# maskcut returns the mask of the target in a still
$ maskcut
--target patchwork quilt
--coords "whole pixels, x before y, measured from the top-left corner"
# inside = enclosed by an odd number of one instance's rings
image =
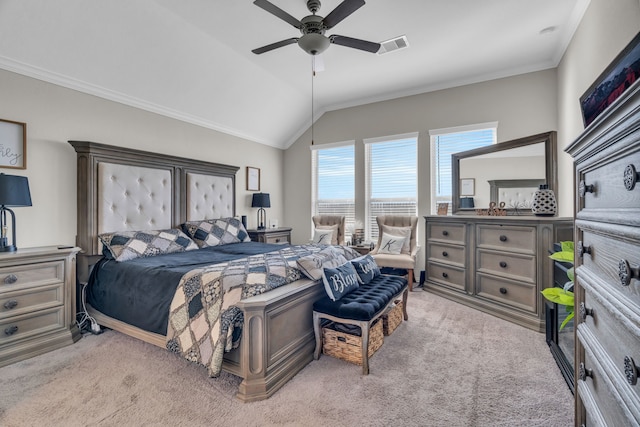
[[[242,312],[235,305],[239,300],[263,293],[300,279],[302,275],[296,263],[298,258],[320,251],[323,246],[302,245],[284,247],[280,250],[193,270],[185,274],[181,279],[171,304],[167,332],[167,349],[180,355],[186,359],[207,366],[210,377],[217,377],[221,372],[224,353],[238,346],[243,319]],[[335,247],[344,250],[348,260],[355,256],[348,247]]]

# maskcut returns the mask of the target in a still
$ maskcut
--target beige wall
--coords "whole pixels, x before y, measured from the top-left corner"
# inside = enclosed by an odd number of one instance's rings
[[[640,30],[640,2],[636,0],[591,0],[590,5],[582,20],[578,29],[558,68],[558,108],[559,112],[558,127],[558,150],[560,177],[558,199],[560,210],[572,216],[574,211],[573,184],[573,169],[571,157],[563,151],[584,129],[579,102],[579,99],[615,57],[631,40]]]
[[[557,129],[556,94],[557,90],[555,69],[407,97],[327,113],[316,123],[314,134],[315,144],[349,140],[356,140],[356,215],[360,220],[364,220],[364,152],[363,139],[419,131],[418,156],[418,178],[419,216],[429,214],[430,202],[430,143],[429,130],[442,128],[498,121],[498,141],[501,142]],[[311,166],[310,137],[308,132],[286,151],[284,176],[285,194],[285,222],[294,228],[293,242],[304,242],[310,238],[311,196]],[[424,241],[421,220],[419,224],[420,241]]]
[[[67,140],[85,140],[228,164],[241,167],[236,176],[238,193],[237,215],[247,214],[250,228],[256,226],[256,210],[250,207],[250,192],[245,191],[246,165],[261,168],[261,190],[271,193],[272,208],[268,210],[268,218],[283,218],[282,150],[266,146],[99,98],[6,71],[0,70],[0,118],[27,123],[27,170],[0,169],[2,173],[28,176],[33,206],[14,209],[17,219],[17,246],[24,247],[75,243],[76,227],[76,161],[75,152]]]

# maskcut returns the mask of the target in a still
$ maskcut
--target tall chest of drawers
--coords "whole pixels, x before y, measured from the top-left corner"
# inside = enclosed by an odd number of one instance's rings
[[[19,249],[15,252],[0,254],[0,367],[73,343],[80,338],[80,332],[75,323],[75,286],[76,268],[75,257],[79,248],[42,247],[36,248]]]
[[[576,192],[575,212],[576,282],[575,290],[576,318],[576,426],[640,426],[640,386],[637,382],[640,364],[640,223],[640,156],[640,86],[637,84],[630,88],[607,110],[600,115],[566,150],[574,157]]]
[[[555,241],[572,239],[573,221],[568,218],[541,218],[530,216],[488,217],[452,216],[426,216],[426,250],[425,267],[426,277],[425,290],[473,307],[521,325],[541,332],[545,329],[543,300],[540,291],[546,287],[552,286],[552,261],[547,257]]]

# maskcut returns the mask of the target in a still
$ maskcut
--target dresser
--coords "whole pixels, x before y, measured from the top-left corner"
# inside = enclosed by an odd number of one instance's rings
[[[576,380],[576,426],[640,426],[640,385],[637,380],[640,364],[640,185],[640,86],[636,84],[630,88],[593,122],[566,150],[574,158],[575,172],[575,248],[576,284],[575,288],[576,322],[575,372]]]
[[[569,218],[523,216],[457,216],[426,216],[425,291],[431,292],[540,332],[545,330],[544,305],[541,289],[553,286],[553,261],[548,257],[555,241],[572,240],[573,221]]]
[[[79,249],[73,247],[61,249],[53,247],[19,249],[15,253],[0,253],[0,367],[76,342],[81,336],[75,321],[75,287],[76,269],[75,256]]]
[[[266,228],[264,229],[252,229],[246,230],[252,241],[255,241],[264,243],[291,244],[291,232],[292,228]]]

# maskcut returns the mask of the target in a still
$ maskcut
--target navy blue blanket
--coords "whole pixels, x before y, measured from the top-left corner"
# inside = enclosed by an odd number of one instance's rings
[[[282,249],[282,245],[254,242],[244,242],[217,246],[191,251],[130,260],[125,262],[118,262],[104,258],[97,263],[92,271],[87,290],[87,302],[98,311],[111,317],[150,332],[166,335],[170,305],[181,277],[190,270]]]

